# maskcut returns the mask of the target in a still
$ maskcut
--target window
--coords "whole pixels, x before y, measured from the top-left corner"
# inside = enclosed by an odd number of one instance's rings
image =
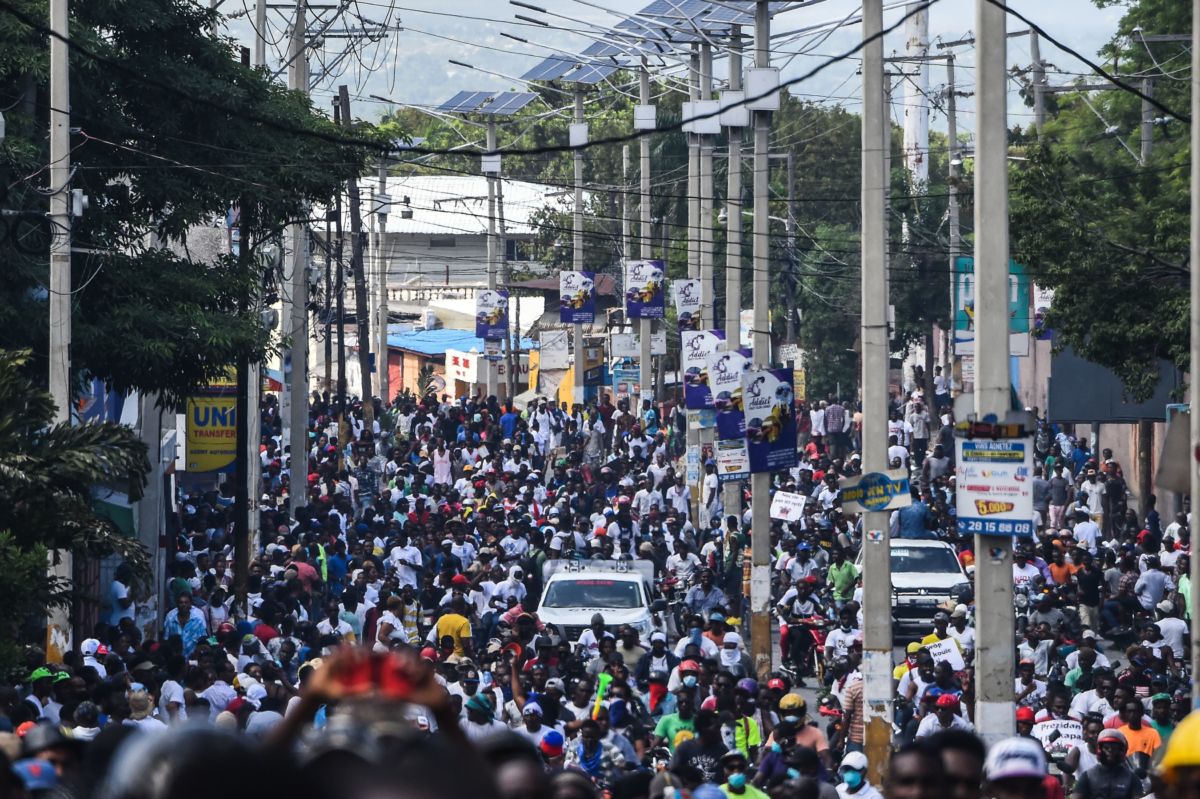
[[[456,239],[452,236],[441,236],[437,237],[431,237],[429,243],[429,248],[451,248],[456,247]]]
[[[554,608],[575,608],[630,609],[642,607],[637,583],[602,579],[582,579],[574,581],[563,581],[552,583],[543,602],[543,607]]]
[[[527,241],[512,239],[505,239],[505,261],[527,262],[532,260],[532,243]]]

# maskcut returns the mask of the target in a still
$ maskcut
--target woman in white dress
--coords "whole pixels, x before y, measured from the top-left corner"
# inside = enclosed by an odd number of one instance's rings
[[[450,485],[452,481],[452,457],[450,452],[447,448],[444,440],[439,440],[432,452],[433,472],[433,485]]]

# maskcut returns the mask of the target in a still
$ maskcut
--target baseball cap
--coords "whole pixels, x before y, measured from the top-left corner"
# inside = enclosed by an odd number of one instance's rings
[[[541,706],[536,702],[530,701],[525,704],[522,713],[523,716],[528,715],[536,715],[540,717],[544,715]]]
[[[1169,613],[1174,609],[1173,603],[1169,600],[1165,599],[1156,604],[1157,610],[1163,613]]]
[[[783,679],[776,677],[767,681],[767,689],[778,690],[786,690],[786,685]]]
[[[699,672],[700,670],[699,664],[694,660],[684,660],[679,666],[679,672]]]
[[[861,752],[848,752],[843,758],[840,765],[843,768],[848,768],[860,771],[865,771],[868,767],[868,760],[865,754]]]
[[[556,730],[551,730],[544,735],[539,744],[539,748],[542,754],[548,758],[560,757],[564,751],[565,742],[562,734]]]
[[[34,758],[28,758],[14,762],[11,770],[20,780],[26,791],[30,792],[57,788],[59,784],[57,773],[53,764],[46,760]]]
[[[38,680],[52,677],[53,673],[48,667],[39,667],[31,672],[28,678],[28,682],[32,683]]]
[[[665,633],[661,631],[654,631],[650,636],[650,640],[652,643],[656,641],[660,641],[667,642],[667,637]]]
[[[949,617],[946,613],[942,611],[938,611],[933,618],[934,623],[943,622],[949,622]]]
[[[968,615],[968,610],[965,604],[957,604],[951,614],[951,618],[966,618]]]
[[[1015,778],[1025,778],[1042,779],[1047,773],[1045,755],[1041,744],[1035,739],[1013,737],[1001,741],[993,746],[986,759],[984,769],[986,780],[993,781]]]
[[[1036,717],[1033,709],[1028,707],[1021,707],[1016,712],[1016,721],[1026,721],[1030,722],[1034,721]]]
[[[939,696],[936,701],[936,707],[957,708],[959,705],[959,700],[955,695],[947,693]]]
[[[920,651],[922,644],[919,642],[914,641],[909,643],[906,648],[906,653],[911,655],[916,653]]]

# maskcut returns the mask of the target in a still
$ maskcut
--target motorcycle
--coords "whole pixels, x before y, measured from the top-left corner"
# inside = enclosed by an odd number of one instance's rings
[[[806,675],[811,675],[817,678],[820,684],[824,684],[825,676],[824,651],[828,633],[835,623],[829,619],[819,616],[785,619],[780,619],[780,645],[785,661],[785,667],[798,679]],[[804,655],[804,662],[796,662],[792,656],[792,635],[804,635],[809,637],[809,644]]]

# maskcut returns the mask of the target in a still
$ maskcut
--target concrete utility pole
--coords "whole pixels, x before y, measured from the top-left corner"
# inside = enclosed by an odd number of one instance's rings
[[[1041,138],[1046,117],[1045,98],[1044,90],[1046,85],[1045,66],[1040,54],[1040,39],[1038,34],[1033,30],[1029,31],[1030,41],[1032,85],[1034,98],[1034,106],[1035,126],[1039,139]]]
[[[1190,255],[1192,264],[1200,264],[1200,158],[1192,157],[1191,162],[1190,182],[1191,196]],[[1200,269],[1192,268],[1190,272],[1190,349],[1191,363],[1200,365]],[[1191,153],[1200,153],[1200,125],[1194,122],[1200,118],[1200,80],[1193,80],[1191,87]],[[1190,402],[1190,436],[1193,453],[1200,447],[1200,392],[1192,390]],[[1200,25],[1192,25],[1192,75],[1200,75]],[[1194,674],[1200,673],[1200,634],[1191,637],[1191,661]],[[1191,569],[1191,607],[1200,607],[1200,581],[1197,577],[1197,569]],[[1200,471],[1193,467],[1190,473],[1190,495],[1194,504],[1200,496]],[[1200,681],[1194,681],[1192,688],[1193,707],[1200,703]],[[1200,20],[1200,0],[1192,0],[1192,20]]]
[[[361,383],[364,430],[370,432],[373,428],[374,414],[372,386],[369,357],[371,342],[369,318],[370,314],[363,258],[363,237],[358,176],[352,176],[348,182],[348,189],[351,230],[351,260],[354,282],[356,326]],[[342,84],[339,88],[339,98],[342,110],[342,126],[347,129],[353,127],[348,87]]]
[[[379,383],[379,395],[383,401],[385,410],[392,397],[388,364],[388,339],[389,305],[388,284],[391,250],[386,243],[387,220],[390,198],[387,192],[387,167],[385,159],[381,157],[378,167],[378,179],[375,252],[377,269],[377,325],[376,364]]]
[[[281,323],[291,340],[290,349],[291,375],[283,394],[289,399],[288,412],[291,482],[289,497],[289,511],[293,514],[307,503],[308,438],[307,433],[309,419],[308,396],[308,247],[305,225],[293,224],[290,230],[292,261],[289,291],[281,292],[288,299],[283,303],[284,318]],[[297,0],[293,33],[289,48],[291,63],[289,74],[289,88],[307,93],[309,75],[306,48],[306,0]],[[256,490],[251,497],[252,506],[256,504],[259,496]],[[255,367],[254,381],[259,380]]]
[[[516,395],[520,354],[519,349],[520,330],[519,315],[519,302],[515,302],[511,295],[507,327],[505,332],[504,349],[506,372],[505,389],[507,398],[510,402]],[[502,180],[498,175],[495,180],[498,226],[498,249],[500,256],[501,275],[500,280],[505,290],[512,290],[511,263],[507,256],[507,231],[505,221],[504,200]]]
[[[787,184],[787,215],[785,219],[786,242],[789,276],[784,282],[788,300],[787,311],[785,315],[785,340],[790,345],[795,345],[795,319],[796,301],[795,282],[797,278],[796,259],[796,198],[795,191],[796,179],[794,150],[789,150],[786,154]],[[794,369],[794,361],[789,360],[787,364],[789,370]]]
[[[699,165],[699,201],[700,265],[701,329],[712,329],[716,327],[716,310],[714,304],[714,261],[713,216],[714,177],[713,136],[697,134],[700,148]],[[700,46],[700,100],[711,101],[713,92],[713,63],[711,46],[706,40]],[[700,483],[697,487],[697,493],[703,503],[702,485],[706,474],[704,452],[706,448],[715,455],[715,426],[699,429],[700,458]],[[731,334],[735,344],[737,332],[726,331],[727,347]]]
[[[885,217],[885,199],[890,187],[885,164],[890,145],[890,122],[886,108],[882,34],[883,24],[882,0],[865,0],[863,7],[863,98],[862,140],[861,329],[861,377],[863,406],[862,441],[863,473],[880,472],[887,470],[886,443],[887,439],[888,297],[886,274],[887,221]],[[872,781],[881,785],[891,751],[892,707],[890,535],[887,512],[869,512],[864,515],[863,573],[864,651],[864,740]]]
[[[726,243],[724,324],[728,348],[735,349],[739,346],[742,283],[741,279],[743,222],[742,217],[742,153],[743,129],[739,126],[730,126],[726,128],[728,148],[726,204]],[[735,26],[731,29],[728,83],[730,92],[741,92],[743,88],[742,74],[743,66],[741,32],[740,26]],[[727,481],[722,486],[722,501],[726,514],[735,514],[741,517],[742,501],[742,481]]]
[[[572,151],[574,178],[573,253],[573,271],[584,271],[584,215],[583,182],[584,178],[583,149],[577,148]],[[582,323],[576,323],[573,330],[574,364],[574,376],[573,397],[574,403],[582,406],[585,401],[585,388],[584,381],[586,358]],[[581,89],[574,92],[574,125],[586,125],[584,115],[584,98]]]
[[[49,364],[48,387],[55,405],[54,424],[70,424],[71,391],[72,287],[71,263],[70,164],[69,20],[69,0],[51,0],[49,7],[50,47],[50,143],[49,184],[52,191],[49,203],[49,218],[51,225],[49,284]],[[48,662],[62,662],[63,655],[72,648],[72,631],[69,608],[56,607],[48,611],[46,653]],[[73,578],[73,552],[59,549],[50,555],[49,576],[69,580]]]
[[[688,279],[700,278],[700,138],[697,133],[688,133],[688,188],[687,192],[688,212]],[[689,73],[689,104],[684,106],[685,124],[700,97],[701,69],[701,59],[698,45],[693,43]],[[692,520],[698,528],[704,523],[701,517],[703,468],[701,464],[698,468],[699,475],[693,485],[689,479],[689,489],[692,493]],[[688,411],[688,423],[686,433],[686,458],[699,457],[700,447],[700,432],[698,424],[693,423],[695,419],[694,412]]]
[[[947,58],[947,87],[946,92],[948,155],[949,164],[948,177],[948,212],[949,246],[948,256],[950,276],[950,307],[954,308],[954,298],[953,275],[956,261],[962,250],[959,195],[959,183],[961,176],[962,159],[959,149],[957,134],[956,91],[954,55],[950,54]],[[953,376],[953,360],[952,356],[954,329],[953,319],[950,319],[948,343],[944,353],[943,376],[950,381]]]
[[[486,173],[488,216],[487,257],[487,288],[493,292],[498,288],[498,250],[496,206],[496,179],[494,174]],[[477,359],[477,363],[483,364],[486,371],[486,395],[491,396],[498,395],[498,376],[495,363],[487,358]],[[486,147],[489,152],[495,152],[497,148],[497,140],[495,122],[489,119],[486,130]]]
[[[649,133],[645,133],[639,137],[639,164],[640,260],[652,259],[652,245],[653,235],[651,219],[651,143]],[[639,374],[640,400],[649,398],[652,403],[657,399],[653,389],[652,371],[653,361],[652,352],[653,320],[644,318],[639,321]],[[639,103],[643,106],[651,106],[650,81],[646,58],[643,57],[639,77]]]
[[[1008,335],[1008,285],[1009,237],[1008,230],[1006,12],[1003,5],[994,5],[988,0],[976,0],[978,114],[975,187],[975,241],[976,373],[975,396],[976,413],[981,420],[993,415],[1002,422],[1010,407]],[[988,746],[1013,734],[1014,627],[1012,609],[1012,547],[1011,538],[975,536],[977,601],[976,694],[975,726]]]
[[[920,4],[911,4],[904,9],[911,14],[905,22],[906,44],[906,55],[915,63],[905,63],[901,70],[907,79],[904,85],[904,143],[906,168],[917,186],[928,184],[929,143],[929,122],[930,110],[928,98],[930,69],[927,57],[929,49],[929,8],[916,9]]]
[[[267,11],[266,0],[255,0],[255,24],[254,67],[266,67],[266,41],[265,34]]]
[[[770,111],[754,110],[753,115],[754,135],[753,188],[754,193],[752,294],[753,298],[753,365],[759,369],[770,366],[770,327],[769,160]],[[752,562],[750,594],[751,638],[755,672],[763,680],[773,667],[770,607],[770,522],[769,511],[771,474],[763,472],[751,475],[751,558]],[[755,67],[770,68],[770,13],[768,0],[757,0],[755,8]]]

